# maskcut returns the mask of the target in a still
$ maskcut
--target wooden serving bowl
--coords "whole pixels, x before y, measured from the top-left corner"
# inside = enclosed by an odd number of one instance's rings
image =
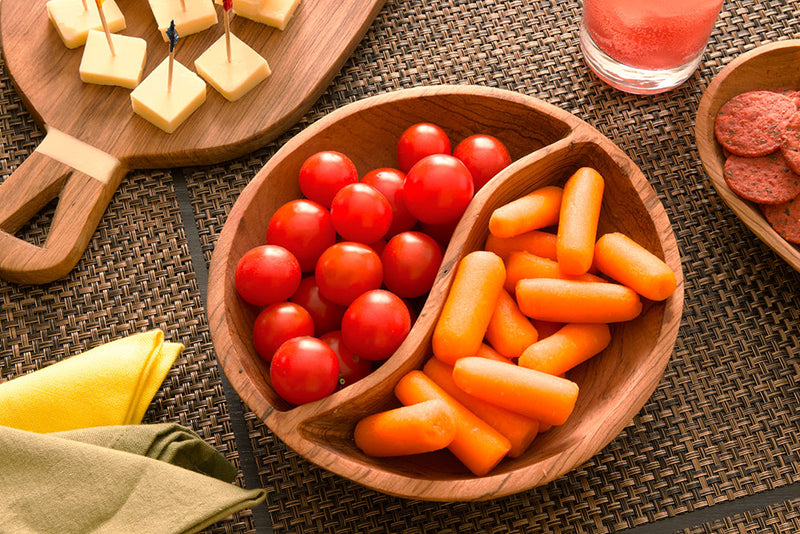
[[[787,40],[773,43],[758,47],[734,59],[718,73],[709,85],[702,98],[697,113],[695,133],[697,147],[705,172],[719,195],[747,227],[796,270],[800,271],[800,249],[784,239],[769,225],[756,204],[741,198],[728,187],[723,174],[725,159],[722,147],[715,138],[714,127],[718,111],[732,97],[751,90],[799,90],[800,83],[800,40]]]
[[[617,147],[591,127],[566,112],[528,96],[500,90],[470,86],[439,86],[396,91],[345,106],[307,128],[279,150],[246,188],[236,202],[218,240],[211,265],[208,304],[213,341],[224,372],[245,403],[289,446],[313,463],[375,490],[407,498],[444,501],[482,500],[512,494],[548,482],[586,461],[614,438],[648,399],[662,376],[676,338],[682,310],[683,280],[675,238],[665,211],[640,170]],[[527,453],[518,458],[504,460],[487,476],[478,478],[468,472],[448,451],[405,457],[380,459],[366,456],[355,446],[352,435],[356,422],[365,416],[397,405],[392,388],[406,372],[421,367],[431,353],[431,335],[460,257],[484,246],[491,210],[544,185],[562,183],[581,166],[594,166],[607,180],[599,231],[621,230],[665,260],[678,276],[678,289],[666,302],[646,303],[642,315],[632,322],[612,326],[613,343],[602,353],[568,374],[582,389],[574,412],[567,423],[537,437]],[[366,378],[319,401],[295,407],[280,399],[271,386],[268,367],[256,354],[250,336],[258,310],[238,298],[234,283],[235,266],[246,250],[263,243],[270,215],[283,203],[301,196],[296,177],[303,161],[318,150],[338,150],[352,158],[361,175],[376,167],[396,166],[395,145],[404,128],[422,120],[439,124],[455,143],[476,132],[494,135],[506,144],[515,162],[478,192],[455,230],[433,288],[409,335],[396,353]]]

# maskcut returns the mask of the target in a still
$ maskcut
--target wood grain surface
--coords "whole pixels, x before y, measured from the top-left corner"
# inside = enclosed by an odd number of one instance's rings
[[[47,16],[44,0],[4,0],[0,5],[0,42],[9,73],[26,106],[41,126],[54,128],[117,158],[126,169],[159,168],[216,163],[238,157],[265,145],[296,122],[320,96],[352,52],[383,5],[384,0],[360,0],[348,2],[330,2],[326,0],[303,0],[283,32],[241,17],[234,17],[230,28],[241,39],[267,59],[273,74],[237,102],[229,102],[208,85],[206,102],[173,133],[169,135],[132,112],[129,89],[84,84],[77,73],[84,48],[66,49]],[[76,241],[53,248],[33,246],[14,237],[15,226],[0,219],[0,237],[5,245],[0,252],[0,277],[20,283],[45,283],[65,275],[75,264],[91,238],[100,216],[72,218],[65,224],[82,225],[67,234]],[[143,37],[147,42],[145,76],[168,55],[168,47],[158,31],[146,0],[119,0],[118,4],[126,18],[127,27],[121,34]],[[20,166],[14,174],[27,173],[0,185],[0,204],[27,205],[42,204],[36,197],[52,197],[52,184],[39,183],[39,174],[28,173],[35,166]],[[175,59],[194,71],[193,61],[225,32],[221,23],[205,31],[179,38]],[[69,209],[102,214],[116,187],[109,194],[82,196],[76,201],[86,203]],[[59,256],[57,250],[70,251],[69,258]],[[224,20],[218,7],[219,21]]]
[[[796,270],[800,271],[800,248],[786,241],[769,225],[756,204],[743,199],[731,190],[724,179],[723,170],[725,158],[722,148],[716,140],[714,132],[714,123],[719,109],[734,96],[752,90],[797,90],[800,86],[800,40],[787,40],[764,45],[746,53],[733,60],[718,73],[705,91],[697,112],[695,135],[698,152],[705,171],[718,194],[750,230]]]
[[[629,158],[593,128],[560,109],[519,93],[472,86],[438,86],[392,92],[348,105],[312,125],[286,144],[253,179],[235,203],[215,248],[209,278],[208,307],[212,337],[223,370],[245,403],[288,445],[314,463],[378,491],[409,498],[444,501],[483,500],[519,492],[547,482],[578,466],[611,441],[649,398],[661,378],[676,339],[683,305],[683,278],[674,234],[665,212],[649,183]],[[568,374],[581,388],[577,406],[567,423],[538,437],[524,456],[503,460],[487,477],[475,478],[447,451],[402,458],[370,458],[355,447],[351,434],[357,421],[368,414],[399,405],[393,395],[393,387],[407,371],[419,368],[431,353],[430,338],[459,259],[469,252],[484,247],[491,210],[545,184],[561,184],[581,166],[594,166],[607,180],[599,232],[622,231],[665,260],[678,276],[678,289],[667,301],[646,304],[642,315],[629,323],[612,326],[613,343],[601,354]],[[259,310],[241,302],[235,290],[234,273],[237,261],[249,249],[263,243],[264,231],[271,216],[283,203],[301,196],[297,181],[298,170],[306,158],[319,150],[338,150],[350,156],[361,175],[376,167],[396,167],[395,145],[401,132],[411,124],[423,121],[435,122],[447,132],[453,143],[478,132],[494,135],[506,144],[515,162],[478,192],[455,230],[433,288],[408,337],[396,353],[368,377],[320,401],[293,408],[271,388],[268,366],[257,356],[251,340],[253,322]]]

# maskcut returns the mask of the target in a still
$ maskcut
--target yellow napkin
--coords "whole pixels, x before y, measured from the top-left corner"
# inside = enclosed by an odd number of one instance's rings
[[[165,343],[162,330],[153,330],[117,340],[65,359],[42,369],[0,384],[0,425],[41,433],[61,431],[98,426],[140,424],[149,404],[184,345],[177,343]]]

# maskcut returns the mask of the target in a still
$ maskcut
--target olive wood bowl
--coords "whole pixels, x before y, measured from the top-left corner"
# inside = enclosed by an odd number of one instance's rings
[[[210,269],[208,305],[214,347],[224,372],[244,402],[285,443],[311,462],[363,485],[385,493],[412,499],[443,501],[483,500],[517,493],[552,480],[586,461],[612,440],[642,407],[660,381],[676,340],[683,304],[683,280],[676,240],[665,211],[640,170],[621,150],[591,127],[565,111],[523,94],[474,86],[437,86],[402,90],[369,98],[340,108],[304,130],[280,149],[242,192],[232,210],[217,242]],[[641,316],[630,322],[612,326],[613,340],[605,351],[568,374],[582,388],[575,409],[567,423],[538,436],[524,456],[504,459],[489,475],[476,478],[447,451],[405,457],[375,458],[365,455],[353,443],[353,428],[362,417],[399,405],[392,392],[399,379],[411,370],[420,368],[431,353],[431,336],[459,259],[467,253],[484,247],[491,210],[546,184],[561,184],[581,166],[594,166],[605,178],[606,186],[599,232],[622,231],[665,260],[678,276],[678,289],[665,302],[646,302]],[[297,177],[302,161],[319,150],[336,150],[349,155],[362,175],[373,168],[396,165],[396,140],[407,127],[422,120],[440,125],[455,143],[474,133],[489,133],[504,142],[515,161],[478,192],[455,229],[433,287],[411,331],[396,353],[367,377],[319,401],[295,407],[282,400],[271,387],[268,366],[256,354],[251,339],[252,325],[259,310],[239,300],[233,278],[238,259],[249,249],[263,243],[269,218],[282,203],[301,197]]]
[[[734,96],[752,90],[779,90],[786,89],[797,90],[800,86],[800,40],[789,40],[763,45],[741,55],[724,67],[714,78],[704,93],[697,111],[695,134],[698,151],[703,167],[713,186],[722,199],[752,232],[796,270],[800,272],[800,249],[784,239],[769,225],[757,205],[741,198],[728,187],[723,174],[725,155],[721,146],[716,140],[714,130],[715,119],[720,108]]]

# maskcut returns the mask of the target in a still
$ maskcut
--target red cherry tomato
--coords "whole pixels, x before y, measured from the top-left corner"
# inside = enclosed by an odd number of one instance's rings
[[[473,135],[460,142],[453,151],[453,156],[462,161],[470,172],[473,178],[474,188],[476,192],[501,170],[511,164],[511,158],[507,149],[503,143],[494,137],[487,135]]]
[[[371,373],[372,369],[372,365],[371,361],[360,358],[354,355],[350,349],[343,343],[341,331],[336,330],[323,335],[320,339],[331,347],[331,348],[337,355],[339,362],[339,384],[338,388],[343,388],[357,381]]]
[[[425,234],[413,231],[400,233],[392,238],[387,244],[381,257],[384,273],[384,283],[388,290],[401,297],[408,298],[418,297],[430,291],[442,261],[442,253],[440,247],[433,238]]]
[[[348,157],[338,152],[332,151],[322,151],[312,155],[302,164],[299,174],[299,186],[303,194],[309,199],[329,208],[334,195],[345,185],[358,182],[358,175],[356,167]]]
[[[405,173],[399,170],[390,168],[380,168],[371,171],[364,175],[360,182],[373,186],[384,195],[389,202],[392,208],[392,222],[390,227],[386,234],[386,237],[391,237],[403,231],[409,230],[416,224],[417,220],[408,210],[405,204],[403,192],[403,185],[405,178]]]
[[[312,336],[314,332],[314,324],[311,316],[308,311],[296,304],[289,302],[281,302],[270,305],[260,312],[255,321],[253,329],[253,338],[255,347],[261,358],[268,362],[272,360],[274,354],[278,347],[286,341],[295,337],[304,336]]]
[[[327,344],[316,338],[310,337],[297,337],[287,341],[280,346],[275,353],[270,366],[270,376],[274,390],[285,400],[293,404],[298,405],[322,399],[332,393],[337,388],[339,371],[338,360],[336,354]]]
[[[307,311],[310,315],[313,321],[314,327],[314,334],[317,338],[328,332],[339,329],[341,324],[341,320],[346,307],[335,304],[321,295],[314,276],[313,275],[303,279],[294,295],[293,294],[289,301],[296,303]]]
[[[263,245],[254,248],[245,253],[239,261],[235,271],[235,284],[238,292],[242,299],[251,304],[258,306],[265,306],[288,299],[296,290],[299,285],[301,277],[300,265],[295,257],[285,248],[274,245]]]
[[[298,261],[303,272],[313,272],[317,260],[324,250],[336,242],[336,233],[332,223],[329,211],[318,203],[309,200],[301,199],[288,202],[279,208],[272,216],[267,228],[266,243],[282,246],[294,254]]]
[[[346,311],[342,321],[342,335],[345,345],[351,349],[354,354],[361,358],[374,361],[386,359],[394,353],[406,337],[411,327],[410,314],[404,301],[389,291],[379,289],[369,291],[356,298]]]
[[[315,276],[321,295],[336,304],[347,306],[361,294],[372,289],[376,289],[381,286],[383,275],[382,265],[379,256],[367,245],[351,242],[340,242],[330,247],[321,255],[316,267]]]
[[[450,222],[460,218],[473,196],[473,180],[466,166],[459,160],[452,156],[439,154],[426,157],[418,162],[408,173],[404,185],[404,192],[407,209],[421,222],[439,224]]]
[[[361,183],[356,183],[345,186],[336,193],[331,204],[331,220],[335,229],[345,240],[368,244],[376,241],[384,236],[390,227],[392,219],[392,211],[390,203],[377,189],[369,185]]]
[[[428,123],[418,123],[405,130],[399,138],[397,148],[397,158],[400,170],[407,173],[420,159],[433,154],[451,154],[451,143],[446,133],[438,126]]]

